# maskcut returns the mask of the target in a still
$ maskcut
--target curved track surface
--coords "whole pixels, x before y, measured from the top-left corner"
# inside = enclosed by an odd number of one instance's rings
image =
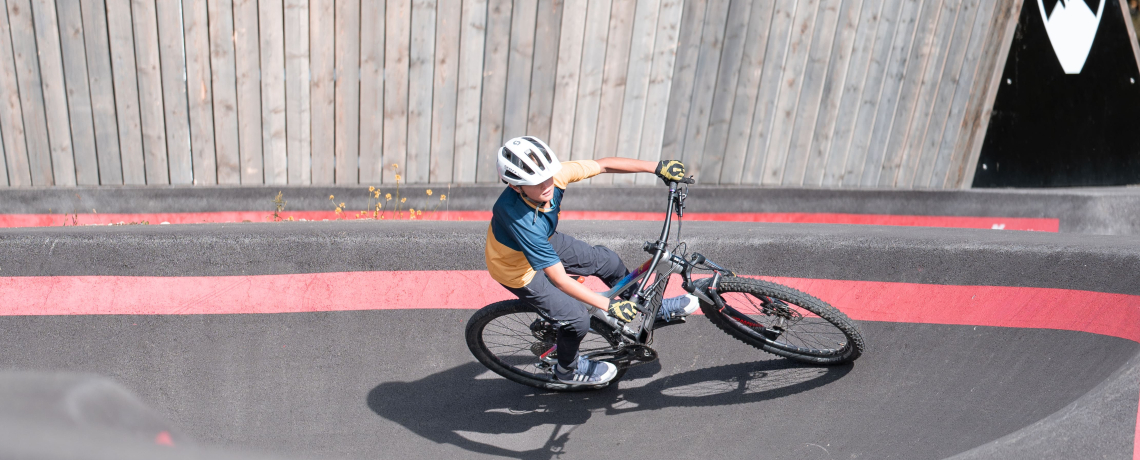
[[[876,228],[851,226],[685,223],[683,231],[691,247],[744,274],[780,277],[847,311],[864,329],[870,350],[853,365],[823,368],[803,366],[753,350],[718,331],[703,316],[660,331],[655,344],[663,359],[634,369],[615,387],[583,394],[544,393],[497,378],[475,362],[463,343],[462,330],[471,307],[499,295],[481,279],[483,223],[348,222],[132,228],[26,229],[0,232],[0,292],[9,301],[0,320],[0,369],[97,373],[121,384],[168,422],[175,447],[157,451],[175,458],[210,458],[211,449],[293,458],[480,457],[548,458],[749,456],[759,458],[1134,458],[1140,383],[1140,291],[1134,274],[1140,266],[1139,238],[947,229]],[[639,241],[657,236],[655,223],[566,222],[562,231],[618,250],[630,266],[643,259]],[[159,291],[139,296],[132,282],[143,277],[196,277],[207,280],[190,300]],[[301,292],[253,289],[277,275],[325,276]],[[273,314],[207,314],[227,305],[281,305]],[[466,298],[445,303],[416,296],[421,291],[446,291]],[[56,458],[84,458],[122,447],[93,442],[86,456],[56,453]],[[0,427],[19,411],[0,402]],[[10,451],[15,435],[0,435],[0,452]],[[77,314],[33,314],[34,309],[60,308]],[[420,284],[403,290],[384,280]],[[312,294],[337,302],[310,302]]]

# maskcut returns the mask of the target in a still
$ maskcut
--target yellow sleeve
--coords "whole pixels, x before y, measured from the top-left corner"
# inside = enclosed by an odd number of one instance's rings
[[[566,188],[568,184],[590,178],[599,174],[602,172],[599,164],[593,160],[581,160],[577,161],[561,162],[562,168],[554,177],[555,186],[562,189]]]

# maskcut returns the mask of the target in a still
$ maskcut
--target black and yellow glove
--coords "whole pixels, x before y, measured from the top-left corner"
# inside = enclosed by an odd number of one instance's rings
[[[685,166],[680,160],[664,160],[659,162],[655,174],[663,180],[667,184],[670,182],[678,182],[685,178]]]
[[[634,302],[628,300],[616,299],[611,301],[607,311],[612,316],[625,323],[632,321],[637,313],[637,310]]]

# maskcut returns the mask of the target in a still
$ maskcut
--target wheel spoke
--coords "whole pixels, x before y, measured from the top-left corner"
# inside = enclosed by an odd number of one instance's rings
[[[549,324],[542,325],[548,330],[531,330],[536,320],[545,321],[542,317],[531,311],[517,311],[504,310],[503,313],[486,321],[479,332],[483,349],[490,359],[512,372],[528,378],[548,381],[551,377],[549,367],[539,367],[543,364],[536,354],[536,345],[540,344],[543,351],[554,345],[552,342],[556,334],[553,326]],[[617,344],[591,330],[580,346],[580,352],[585,353],[613,348]],[[538,337],[550,338],[551,342],[546,342]]]

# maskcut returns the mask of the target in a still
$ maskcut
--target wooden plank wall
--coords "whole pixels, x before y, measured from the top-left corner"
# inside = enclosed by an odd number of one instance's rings
[[[0,187],[148,184],[355,184],[496,182],[493,156],[504,140],[526,134],[543,137],[563,160],[622,156],[651,160],[681,158],[702,183],[803,187],[967,188],[977,144],[984,132],[994,72],[1000,72],[1019,0],[391,0],[0,0],[0,163]],[[654,178],[602,176],[591,183],[647,186]]]

